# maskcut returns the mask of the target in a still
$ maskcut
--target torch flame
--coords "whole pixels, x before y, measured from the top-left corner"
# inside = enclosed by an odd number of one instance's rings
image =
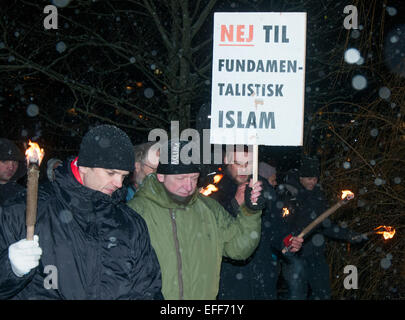
[[[39,166],[45,154],[44,150],[42,148],[41,149],[37,143],[29,141],[29,143],[30,147],[27,149],[25,153],[28,165],[31,163],[37,163]]]
[[[200,193],[206,196],[208,196],[212,193],[218,191],[218,189],[214,184],[217,184],[223,177],[223,174],[216,174],[213,178],[213,184],[210,184],[200,190]]]
[[[201,189],[200,193],[201,193],[206,196],[210,195],[213,191],[214,192],[218,191],[218,189],[215,185],[211,184],[209,184],[209,185],[202,189]]]
[[[350,200],[354,198],[354,193],[353,193],[349,190],[343,190],[342,193],[341,197],[342,201],[344,199]]]
[[[224,174],[218,174],[214,176],[213,180],[214,184],[216,184],[222,179],[223,175]]]
[[[385,240],[387,240],[393,238],[396,232],[395,228],[394,228],[390,226],[380,226],[374,229],[375,230],[382,229],[384,230],[376,231],[376,234],[382,234]]]
[[[283,212],[282,218],[283,216],[283,218],[287,216],[287,214],[288,216],[290,212],[289,212],[288,208],[284,208],[286,207],[282,208]]]

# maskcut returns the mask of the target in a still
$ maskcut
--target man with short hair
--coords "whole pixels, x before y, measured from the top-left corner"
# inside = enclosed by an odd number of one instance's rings
[[[123,179],[134,167],[134,156],[132,143],[127,135],[115,126],[101,125],[90,130],[83,138],[78,157],[70,160],[55,170],[55,180],[39,187],[37,221],[33,240],[25,240],[25,196],[20,197],[0,209],[0,299],[6,299],[157,299],[162,298],[160,269],[156,255],[151,245],[146,225],[143,219],[124,203],[125,192],[122,188]],[[49,266],[58,273],[50,275],[52,284],[45,285],[44,274]]]
[[[245,259],[255,250],[260,238],[260,219],[261,211],[256,209],[253,205],[261,196],[261,188],[260,183],[250,184],[250,196],[247,200],[250,204],[250,209],[244,202],[239,208],[237,217],[233,218],[214,200],[204,196],[197,191],[197,184],[200,172],[199,166],[184,157],[189,143],[182,141],[169,141],[167,146],[162,146],[159,165],[156,174],[149,175],[128,205],[139,213],[146,221],[151,238],[152,244],[157,254],[162,270],[162,292],[165,299],[215,299],[218,292],[219,278],[222,255],[236,259]],[[164,149],[163,155],[169,155],[168,162],[162,155]]]
[[[17,183],[17,180],[23,177],[26,173],[26,166],[25,157],[18,148],[13,142],[9,140],[4,138],[0,138],[0,205],[4,203],[6,200],[10,200],[16,196],[20,192],[24,191],[26,189],[24,187]]]
[[[128,191],[126,199],[128,201],[132,199],[136,191],[140,186],[147,175],[156,172],[159,161],[159,155],[160,153],[157,142],[147,142],[135,146],[134,150],[135,152],[135,169],[132,176],[131,183],[128,187]]]
[[[263,211],[261,223],[261,237],[259,245],[253,254],[243,261],[236,261],[228,258],[224,259],[221,268],[220,285],[218,299],[227,300],[276,299],[277,295],[276,285],[278,277],[278,271],[276,263],[272,256],[274,246],[280,252],[284,246],[283,238],[291,247],[291,251],[296,253],[300,248],[302,240],[288,235],[287,230],[281,229],[282,223],[272,215],[277,214],[272,211],[276,200],[275,190],[259,175],[259,180],[263,188]],[[246,197],[246,187],[251,178],[252,172],[253,152],[247,147],[227,151],[224,159],[225,167],[225,174],[217,185],[218,191],[211,194],[227,211],[230,216],[236,217],[240,206],[244,204]],[[259,166],[259,173],[265,174],[263,166]]]

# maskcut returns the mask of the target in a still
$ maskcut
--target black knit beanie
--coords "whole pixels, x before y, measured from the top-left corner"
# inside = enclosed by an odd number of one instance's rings
[[[170,140],[161,145],[160,153],[160,157],[159,164],[157,168],[157,174],[164,174],[168,175],[173,174],[182,174],[195,173],[200,172],[199,160],[200,152],[199,145],[191,141],[192,142],[186,141]]]
[[[12,178],[10,180],[14,181],[17,180],[26,174],[26,160],[24,155],[15,144],[11,141],[5,138],[0,138],[0,161],[6,161],[10,160],[19,162],[18,168],[16,172]]]
[[[130,139],[124,131],[112,125],[100,125],[90,130],[84,137],[81,143],[80,148],[77,165],[86,167],[95,168],[114,169],[128,171],[134,171],[135,160],[134,149]]]
[[[319,161],[315,157],[313,158],[306,156],[301,159],[301,165],[299,169],[299,176],[302,177],[319,177],[320,173],[319,168]]]

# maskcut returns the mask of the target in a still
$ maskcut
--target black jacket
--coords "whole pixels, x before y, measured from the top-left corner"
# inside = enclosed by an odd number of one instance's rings
[[[8,183],[4,184],[0,184],[0,205],[2,205],[7,201],[12,201],[15,197],[19,196],[19,193],[24,191],[25,189],[23,186],[14,181],[9,181]]]
[[[286,177],[286,182],[282,186],[284,193],[282,197],[285,207],[289,208],[290,214],[284,218],[288,226],[289,232],[296,236],[308,225],[326,210],[330,207],[322,190],[318,184],[314,189],[310,191],[305,189],[299,181],[298,170],[290,170]],[[301,250],[295,254],[298,256],[304,256],[323,255],[325,248],[325,236],[332,239],[341,240],[352,241],[351,239],[359,234],[348,229],[340,227],[327,218],[308,234],[305,236],[303,245]]]
[[[69,162],[56,170],[56,180],[40,187],[38,199],[38,210],[35,234],[39,236],[39,244],[43,251],[39,266],[26,275],[20,278],[13,274],[8,256],[8,247],[13,243],[25,238],[25,195],[0,208],[0,299],[150,299],[161,298],[161,274],[157,258],[151,246],[146,224],[140,216],[123,202],[125,190],[117,190],[111,197],[83,186],[73,177]],[[44,285],[46,266],[55,266],[57,271],[57,289],[46,289]]]
[[[280,209],[276,209],[276,194],[273,188],[263,178],[259,177],[263,184],[263,193],[266,200],[266,206],[262,214],[261,237],[260,242],[256,250],[247,260],[239,261],[224,258],[221,268],[220,285],[218,299],[234,299],[238,300],[265,299],[274,299],[276,295],[275,291],[275,287],[277,279],[277,269],[274,254],[278,251],[282,249],[282,240],[287,234],[281,218]],[[238,209],[238,204],[234,197],[237,189],[237,185],[226,173],[217,186],[219,191],[212,193],[212,197],[218,201],[232,216],[236,216]]]

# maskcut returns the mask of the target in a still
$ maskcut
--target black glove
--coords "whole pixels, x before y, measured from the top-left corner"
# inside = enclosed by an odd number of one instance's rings
[[[264,193],[262,189],[260,196],[257,198],[256,205],[254,205],[251,201],[251,196],[252,188],[247,185],[245,191],[245,206],[251,210],[263,210],[265,207],[266,202],[264,197]]]

